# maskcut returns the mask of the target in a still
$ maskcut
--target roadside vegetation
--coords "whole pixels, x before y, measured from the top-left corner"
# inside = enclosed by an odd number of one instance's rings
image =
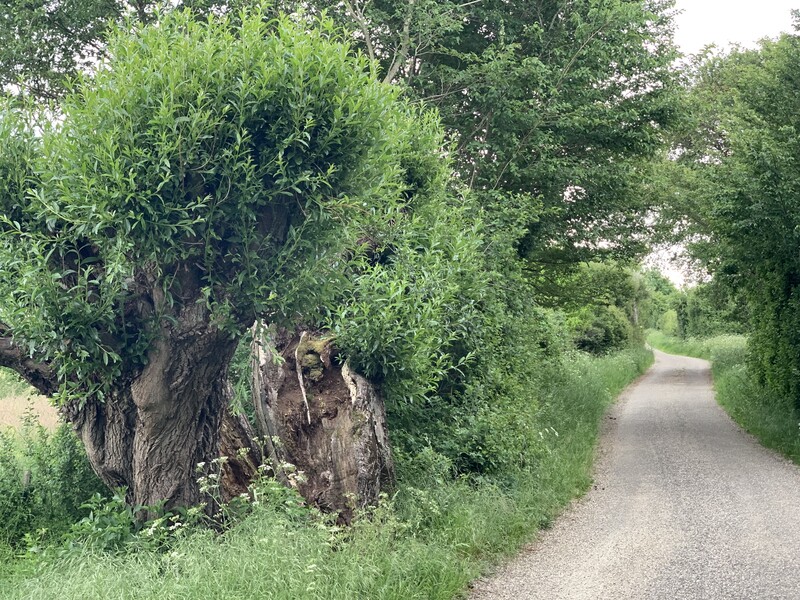
[[[397,489],[347,529],[304,505],[297,493],[266,480],[255,487],[258,505],[248,504],[222,534],[189,524],[177,536],[168,531],[175,523],[139,525],[120,501],[93,502],[78,524],[68,525],[80,511],[51,520],[17,524],[25,543],[11,548],[1,543],[0,598],[36,599],[55,598],[251,598],[269,588],[272,599],[325,598],[447,599],[461,596],[469,583],[500,558],[515,552],[590,485],[592,460],[602,417],[616,395],[653,362],[651,352],[631,348],[603,358],[572,352],[562,363],[545,366],[536,383],[539,407],[518,445],[526,446],[523,467],[508,470],[494,477],[453,477],[452,463],[429,448],[402,467]],[[34,438],[24,431],[15,448],[25,450],[31,460],[51,464],[48,480],[67,489],[37,491],[38,471],[32,476],[31,497],[40,494],[39,504],[64,511],[79,504],[62,495],[70,490],[91,490],[85,483],[64,481],[65,472],[85,473],[86,466],[74,463],[74,445],[66,430],[48,438],[34,428]],[[0,465],[19,459],[11,444],[0,447]],[[2,497],[17,507],[27,505],[5,491]],[[0,480],[11,482],[22,474],[3,472]],[[7,535],[15,530],[9,527],[12,514],[3,514]],[[41,545],[48,537],[41,527],[50,528],[50,547]]]
[[[740,426],[753,435],[765,446],[777,450],[800,465],[800,411],[790,394],[770,386],[759,372],[758,361],[753,360],[753,353],[761,351],[752,339],[753,325],[750,316],[750,308],[745,296],[724,278],[717,278],[681,291],[663,281],[657,304],[660,316],[651,320],[646,335],[647,342],[653,347],[666,353],[702,358],[711,362],[717,401]]]
[[[753,432],[796,458],[800,303],[795,190],[798,38],[788,35],[757,50],[699,57],[682,73],[676,68],[671,1],[651,0],[345,2],[234,0],[52,2],[9,1],[0,10],[0,283],[0,364],[18,375],[0,374],[0,390],[10,398],[30,393],[19,377],[57,405],[66,423],[49,431],[30,418],[0,435],[0,598],[451,598],[463,596],[470,581],[530,539],[590,484],[592,459],[603,414],[615,396],[653,361],[644,341],[712,359],[722,403]],[[639,262],[654,241],[684,241],[709,282],[683,292]]]
[[[0,361],[56,404],[67,423],[50,433],[28,419],[18,431],[5,431],[0,448],[0,598],[452,598],[464,595],[470,581],[529,540],[590,484],[593,454],[603,414],[616,395],[651,364],[640,322],[653,279],[637,268],[650,201],[640,174],[661,149],[678,101],[670,19],[659,3],[580,2],[543,4],[535,27],[527,3],[400,2],[358,3],[348,12],[329,2],[186,2],[177,7],[103,0],[76,7],[59,3],[41,9],[20,0],[6,4],[0,26],[1,81],[17,80],[0,107]],[[51,41],[64,61],[47,62],[27,39]],[[630,127],[599,131],[590,124],[622,121]],[[70,27],[48,30],[53,19]]]
[[[800,176],[800,156],[796,132],[799,126],[797,67],[800,61],[799,13],[794,11],[794,32],[761,42],[757,48],[706,52],[687,68],[686,121],[672,132],[673,157],[659,166],[662,189],[671,196],[660,215],[677,240],[685,244],[697,272],[705,282],[674,297],[672,318],[656,327],[668,336],[650,335],[651,344],[668,350],[711,359],[719,401],[740,425],[758,437],[764,445],[777,449],[797,462],[800,443],[800,326],[800,260],[798,256],[798,196],[796,191]],[[741,334],[747,338],[730,338],[721,334]]]
[[[701,358],[711,361],[717,401],[740,426],[753,435],[765,446],[780,452],[800,465],[800,412],[789,398],[759,383],[748,363],[747,337],[739,334],[719,335],[707,338],[691,338],[682,339],[654,330],[648,332],[647,340],[650,345],[664,352]]]

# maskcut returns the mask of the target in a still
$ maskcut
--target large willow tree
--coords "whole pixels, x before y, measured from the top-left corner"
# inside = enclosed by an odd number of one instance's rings
[[[218,457],[221,420],[229,402],[228,367],[241,335],[258,319],[289,325],[342,292],[344,265],[366,222],[394,222],[387,215],[406,214],[415,192],[405,184],[405,164],[439,160],[437,135],[418,136],[422,124],[388,86],[375,81],[367,58],[354,56],[327,23],[270,18],[257,9],[234,18],[198,20],[188,12],[173,12],[153,26],[133,25],[112,35],[104,52],[108,58],[91,77],[77,80],[59,107],[58,118],[35,118],[36,111],[6,104],[0,117],[0,208],[3,216],[0,231],[0,363],[16,370],[43,393],[55,395],[85,443],[93,467],[109,486],[127,486],[129,501],[136,504],[188,505],[199,501],[196,467]]]

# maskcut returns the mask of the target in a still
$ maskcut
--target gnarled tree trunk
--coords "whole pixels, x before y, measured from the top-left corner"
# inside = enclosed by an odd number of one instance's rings
[[[228,369],[238,339],[211,323],[204,305],[194,304],[181,311],[178,319],[163,326],[149,353],[147,366],[118,380],[102,402],[91,400],[62,407],[62,412],[83,441],[90,462],[101,480],[112,488],[126,486],[129,504],[147,506],[162,505],[167,509],[198,504],[202,500],[197,479],[214,471],[221,475],[219,499],[226,501],[245,490],[262,459],[247,422],[227,411],[231,397]],[[56,377],[47,366],[28,362],[15,365],[13,352],[20,353],[9,340],[0,349],[0,363],[18,370],[43,393],[51,396],[58,388]],[[215,467],[212,463],[222,450],[230,456],[224,465]]]
[[[90,462],[101,479],[111,488],[125,486],[130,505],[190,506],[202,501],[197,479],[212,472],[212,460],[222,454],[229,459],[214,471],[221,474],[219,499],[226,501],[246,490],[263,459],[246,420],[227,411],[232,396],[227,373],[238,339],[214,325],[202,303],[189,303],[172,320],[164,323],[151,347],[145,367],[119,378],[103,400],[69,404],[61,410],[83,440]],[[381,490],[393,484],[394,474],[386,427],[384,401],[373,384],[335,360],[333,341],[303,333],[274,340],[262,335],[255,340],[254,398],[260,429],[266,440],[266,450],[280,479],[289,480],[280,465],[290,462],[306,476],[297,486],[306,499],[326,511],[338,513],[342,522],[349,522],[355,509],[375,503]],[[0,363],[18,370],[42,392],[51,396],[59,386],[49,365],[32,362],[10,341],[0,336]]]
[[[286,479],[280,464],[289,462],[305,475],[298,483],[299,492],[309,501],[325,511],[338,513],[341,521],[349,522],[355,509],[376,503],[380,491],[393,483],[394,473],[387,433],[384,403],[375,386],[344,364],[337,364],[332,340],[306,333],[269,335],[262,328],[254,340],[254,401],[260,429],[267,440],[266,450],[276,467],[276,475]]]

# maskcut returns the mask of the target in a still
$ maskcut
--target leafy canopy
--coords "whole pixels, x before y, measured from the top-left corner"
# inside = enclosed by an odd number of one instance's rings
[[[732,286],[747,297],[752,329],[750,339],[752,367],[763,382],[800,403],[800,262],[797,251],[800,240],[800,146],[797,133],[800,129],[797,66],[800,62],[800,36],[784,35],[776,41],[764,41],[758,50],[736,50],[727,55],[711,56],[698,66],[692,95],[698,121],[705,125],[692,136],[687,136],[678,163],[688,183],[674,205],[679,213],[684,206],[695,205],[689,216],[695,222],[692,231],[701,233],[693,250],[719,281]]]
[[[92,77],[79,77],[60,107],[63,117],[56,122],[31,119],[32,111],[6,106],[0,118],[1,143],[10,150],[0,160],[0,207],[5,216],[0,234],[0,319],[40,358],[55,362],[62,378],[84,387],[110,380],[141,364],[154,334],[187,310],[207,310],[212,321],[236,334],[258,317],[285,323],[318,307],[340,290],[347,254],[368,224],[388,222],[414,198],[413,185],[407,181],[406,164],[435,160],[439,156],[438,135],[421,136],[435,145],[416,146],[416,161],[409,159],[407,150],[422,125],[413,110],[397,101],[397,91],[375,81],[367,58],[353,55],[326,19],[311,23],[286,17],[266,18],[266,8],[204,21],[185,10],[162,16],[156,26],[129,25],[110,36],[107,59]]]
[[[664,130],[676,119],[677,75],[672,65],[677,53],[672,42],[671,2],[659,0],[482,0],[478,2],[418,0],[410,3],[404,0],[317,0],[310,5],[331,10],[331,14],[350,30],[362,49],[379,59],[385,79],[404,85],[410,95],[437,107],[444,125],[457,142],[456,169],[498,224],[510,222],[522,224],[520,254],[540,267],[586,260],[601,254],[631,255],[642,249],[648,205],[643,181],[648,175],[646,163],[662,145]]]

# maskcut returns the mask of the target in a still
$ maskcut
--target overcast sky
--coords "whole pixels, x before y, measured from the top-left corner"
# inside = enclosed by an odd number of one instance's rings
[[[724,45],[730,42],[737,42],[750,47],[758,40],[764,37],[773,37],[784,31],[792,31],[791,9],[800,7],[800,0],[677,0],[676,8],[684,12],[677,17],[676,41],[685,53],[695,53],[707,44],[714,43]]]

